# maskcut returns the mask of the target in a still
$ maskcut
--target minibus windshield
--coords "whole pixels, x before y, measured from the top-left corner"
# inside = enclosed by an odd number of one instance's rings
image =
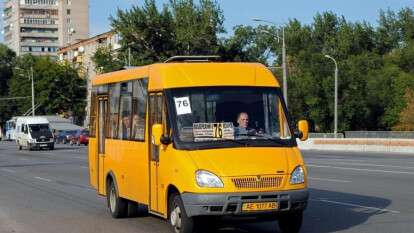
[[[50,131],[49,126],[48,124],[30,124],[29,126],[30,132],[43,131]]]
[[[280,90],[276,88],[260,87],[206,87],[201,88],[191,88],[175,89],[171,90],[171,104],[174,109],[174,117],[173,124],[175,124],[176,132],[179,141],[185,143],[209,143],[238,142],[232,144],[239,144],[243,141],[243,145],[266,146],[270,143],[278,144],[292,140],[292,136],[290,131],[282,102]]]

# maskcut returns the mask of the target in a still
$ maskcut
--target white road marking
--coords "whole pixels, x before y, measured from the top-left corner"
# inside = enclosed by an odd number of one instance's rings
[[[327,181],[335,182],[344,183],[350,183],[353,182],[348,180],[332,179],[322,178],[312,177],[308,177],[308,179],[312,180]]]
[[[385,173],[400,174],[405,174],[414,175],[414,172],[398,171],[383,170],[371,169],[364,169],[356,168],[342,167],[323,165],[310,164],[306,164],[307,167],[313,167],[326,168],[330,168],[344,170],[362,171],[373,172]]]
[[[312,158],[310,159],[304,159],[307,161],[319,161],[317,162],[321,161],[323,162],[334,161],[341,161],[358,162],[368,162],[367,160],[345,159],[339,159],[323,158]]]
[[[33,177],[36,179],[43,180],[41,181],[51,182],[51,180],[46,178],[38,177]]]
[[[73,158],[81,159],[85,159],[86,161],[86,158],[85,157],[75,156]]]
[[[312,201],[316,201],[329,203],[341,205],[355,207],[363,208],[368,209],[384,212],[395,213],[402,213],[399,211],[391,210],[383,208],[378,208],[374,207],[366,206],[350,203],[334,201],[329,200],[325,199],[309,199]]]
[[[3,168],[2,170],[10,173],[14,173],[17,172],[11,169]]]
[[[341,165],[361,166],[381,167],[399,168],[404,169],[414,169],[414,167],[401,166],[391,165],[374,164],[366,163],[356,163],[338,162],[333,163],[336,165],[340,164]],[[323,164],[330,164],[332,163],[322,161]]]

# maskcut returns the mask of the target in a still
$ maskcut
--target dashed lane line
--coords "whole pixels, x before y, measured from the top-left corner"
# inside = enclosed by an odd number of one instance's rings
[[[335,182],[344,183],[350,183],[353,181],[347,180],[333,179],[325,178],[309,177],[307,178],[310,180],[325,181]]]
[[[382,208],[380,208],[374,207],[361,205],[350,203],[343,202],[333,201],[326,199],[310,199],[310,201],[313,201],[322,202],[334,204],[346,206],[356,207],[373,210],[383,212],[385,212],[397,214],[402,213],[399,211]]]
[[[16,171],[11,169],[3,168],[0,170],[11,173],[16,173]]]
[[[357,163],[339,162],[330,163],[327,161],[320,161],[318,162],[324,164],[328,165],[330,164],[341,165],[345,165],[358,166],[375,167],[382,167],[397,168],[409,170],[410,169],[414,169],[414,167],[403,166],[389,165],[378,164],[362,163]]]
[[[36,179],[48,182],[51,182],[52,180],[45,178],[39,177],[35,176],[37,177],[33,177]]]
[[[325,165],[310,164],[306,164],[307,168],[308,167],[327,168],[343,170],[361,171],[370,172],[384,173],[397,174],[403,174],[414,175],[414,172],[402,171],[394,171],[386,170],[368,169],[357,168],[341,167]]]

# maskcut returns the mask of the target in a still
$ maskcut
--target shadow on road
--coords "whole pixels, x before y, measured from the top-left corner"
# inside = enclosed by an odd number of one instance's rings
[[[354,194],[315,189],[310,189],[311,196],[307,210],[305,212],[304,222],[301,232],[318,233],[324,233],[340,231],[346,229],[365,223],[370,217],[383,214],[393,214],[379,209],[386,209],[391,204],[391,200],[378,197],[366,196]],[[372,208],[364,208],[366,207],[374,207]]]
[[[304,221],[302,227],[301,232],[312,233],[322,233],[335,232],[351,228],[363,224],[372,216],[383,214],[389,214],[391,213],[379,209],[384,209],[391,204],[390,200],[382,198],[358,195],[350,193],[345,193],[316,189],[310,189],[310,200],[307,209],[304,214]],[[239,224],[227,227],[221,228],[214,232],[219,233],[279,233],[280,231],[276,221],[270,222],[253,223],[249,224]],[[377,209],[373,209],[361,207],[357,207],[356,205],[377,208]]]

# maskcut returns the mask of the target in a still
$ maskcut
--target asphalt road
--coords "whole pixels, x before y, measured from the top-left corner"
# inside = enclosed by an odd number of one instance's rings
[[[149,232],[160,233],[169,232],[165,220],[152,216],[116,220],[111,218],[106,208],[105,199],[96,195],[95,191],[90,187],[89,181],[85,146],[57,145],[55,151],[19,151],[13,142],[0,142],[0,233],[32,233],[36,232],[49,233],[111,232],[140,233]],[[414,155],[367,153],[357,153],[305,151],[304,156],[308,169],[311,196],[301,232],[319,233],[336,232],[393,233],[414,232]],[[262,233],[279,232],[275,221],[256,224],[244,224],[233,227],[220,228],[217,233]]]

